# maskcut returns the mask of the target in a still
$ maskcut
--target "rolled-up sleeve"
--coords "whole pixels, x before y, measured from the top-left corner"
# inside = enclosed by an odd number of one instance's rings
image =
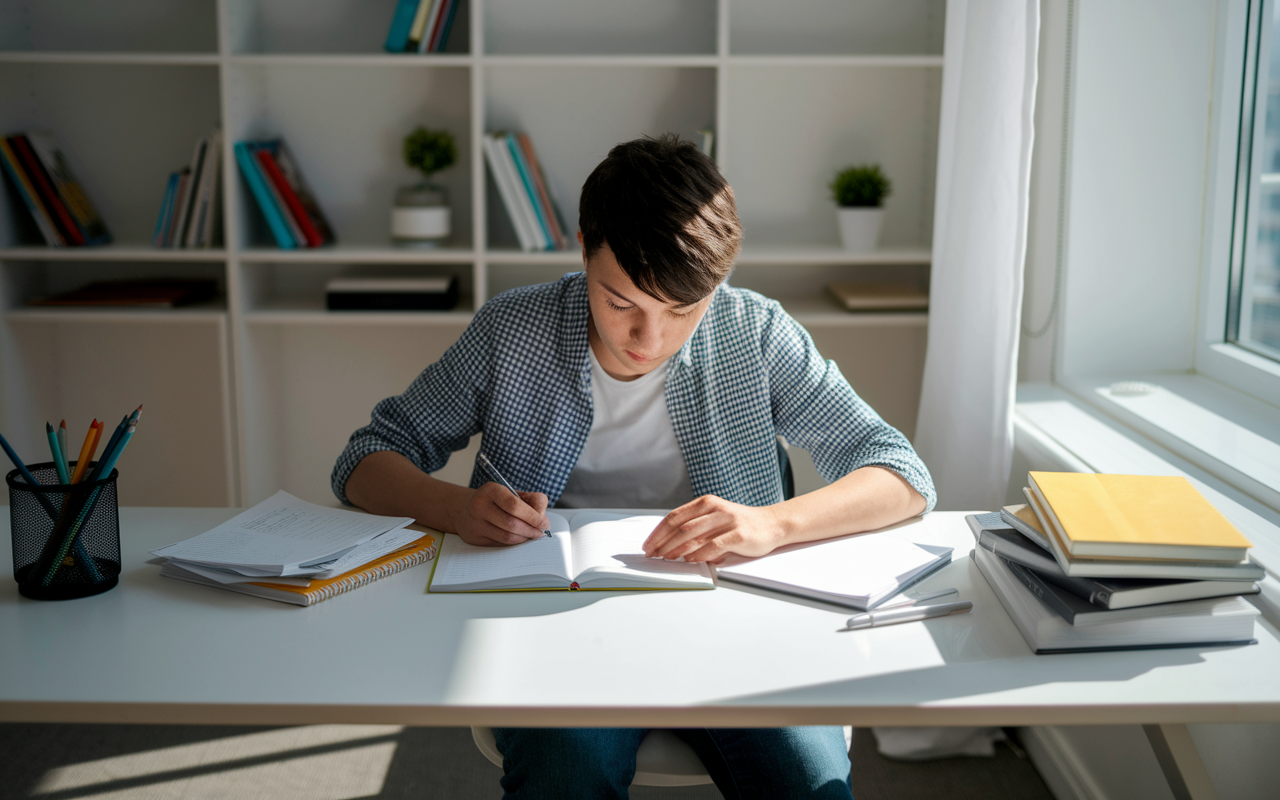
[[[492,361],[490,354],[489,315],[482,309],[461,336],[438,361],[426,368],[401,395],[385,398],[374,407],[370,423],[354,432],[333,468],[330,485],[338,499],[345,504],[350,504],[344,489],[352,472],[362,459],[374,452],[393,451],[402,454],[424,472],[434,472],[444,467],[451,453],[465,447],[473,435],[479,433]]]
[[[762,339],[763,357],[769,377],[774,419],[778,432],[790,443],[808,450],[819,473],[831,483],[862,467],[875,466],[886,468],[902,476],[927,502],[927,510],[932,510],[936,501],[936,492],[929,472],[904,435],[885,421],[857,395],[834,362],[822,358],[807,331],[775,303],[765,322]]]

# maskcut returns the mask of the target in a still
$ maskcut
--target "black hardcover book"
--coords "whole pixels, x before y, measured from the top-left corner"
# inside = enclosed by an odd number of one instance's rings
[[[1004,559],[1027,568],[1041,579],[1101,608],[1118,609],[1204,598],[1259,593],[1257,584],[1247,581],[1233,581],[1115,578],[1085,578],[1066,576],[1053,558],[1025,537],[1010,528],[996,529],[977,530],[979,546],[992,552]]]

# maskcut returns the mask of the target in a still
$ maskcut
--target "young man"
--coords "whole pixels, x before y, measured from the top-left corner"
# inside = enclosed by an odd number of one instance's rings
[[[619,144],[586,180],[578,209],[586,272],[504,293],[485,303],[458,341],[402,394],[378,403],[369,426],[354,432],[331,477],[337,497],[375,513],[407,516],[478,545],[507,546],[542,536],[548,503],[571,507],[674,507],[644,543],[647,556],[712,562],[730,553],[759,557],[783,545],[879,528],[927,511],[935,497],[929,474],[906,440],[857,397],[834,364],[821,359],[808,335],[774,300],[724,285],[740,249],[741,231],[731,190],[712,160],[671,135]],[[849,797],[849,763],[842,732],[837,727],[764,730],[685,730],[677,733],[694,747],[725,797]],[[505,764],[504,788],[510,797],[626,797],[643,729],[496,729]],[[830,486],[784,501],[777,436],[808,450]],[[514,496],[477,467],[467,488],[430,477],[479,432],[484,453],[521,494]]]

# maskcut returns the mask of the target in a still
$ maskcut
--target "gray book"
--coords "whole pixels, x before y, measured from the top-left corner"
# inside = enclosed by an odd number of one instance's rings
[[[1181,647],[1207,647],[1256,643],[1253,622],[1260,612],[1241,597],[1213,598],[1152,606],[1147,608],[1105,612],[1103,616],[1070,624],[1041,600],[1014,576],[1009,564],[985,549],[977,548],[972,557],[998,599],[1033,652],[1040,654]]]
[[[970,525],[980,547],[1030,571],[1035,577],[1092,605],[1104,609],[1120,609],[1205,598],[1259,593],[1259,586],[1251,581],[1229,580],[1189,580],[1122,578],[1083,578],[1066,575],[1054,558],[1011,527],[986,528],[980,521],[990,515],[969,515]]]

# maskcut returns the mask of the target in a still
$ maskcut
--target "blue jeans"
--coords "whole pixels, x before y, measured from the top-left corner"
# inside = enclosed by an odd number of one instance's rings
[[[849,778],[851,769],[842,728],[833,726],[768,729],[675,729],[674,733],[692,747],[726,800],[744,800],[748,798],[830,798],[853,799]],[[500,782],[509,800],[573,797],[626,798],[636,767],[636,753],[647,729],[544,729],[494,728],[496,743],[504,758],[504,775]]]

